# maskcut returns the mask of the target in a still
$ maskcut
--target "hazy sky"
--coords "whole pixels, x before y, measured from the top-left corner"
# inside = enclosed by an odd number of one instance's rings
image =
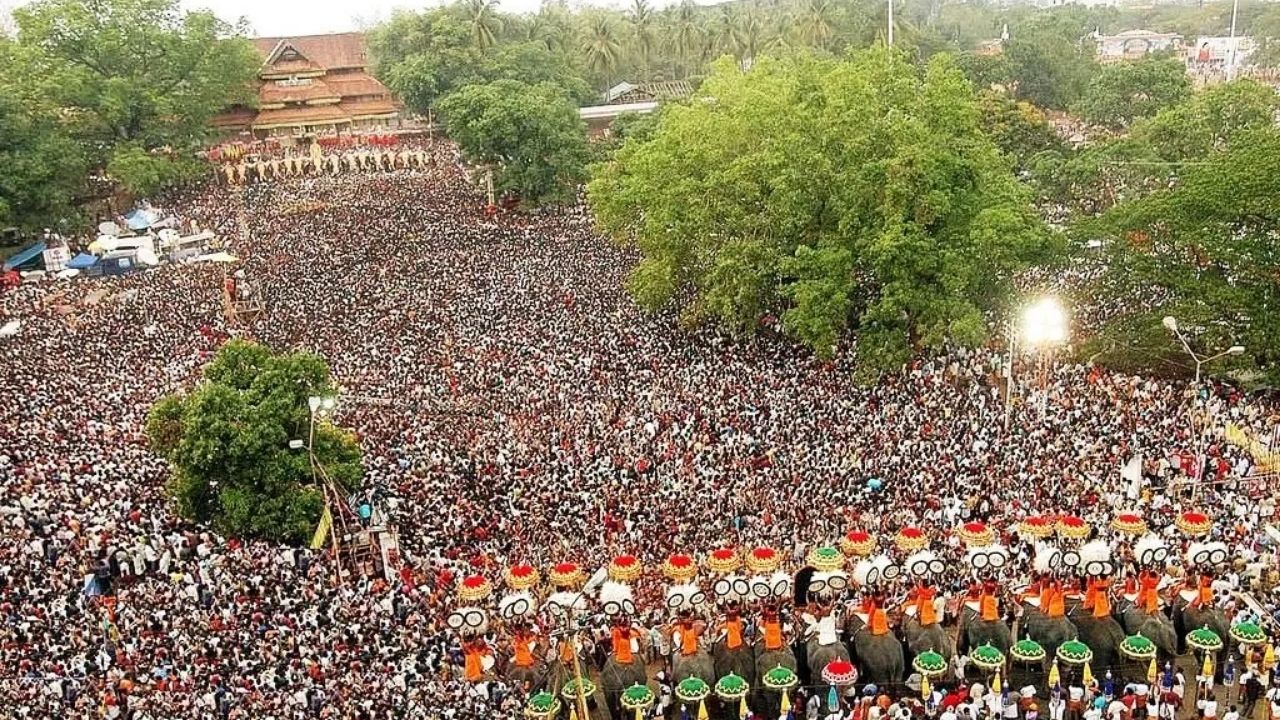
[[[242,16],[248,19],[258,35],[269,36],[310,34],[356,30],[384,19],[396,8],[418,9],[440,5],[442,0],[359,0],[353,2],[342,0],[182,0],[185,6],[191,8],[208,8],[225,20],[234,21]],[[499,0],[499,9],[508,12],[537,12],[542,0]],[[622,7],[629,4],[629,0],[593,0],[589,3],[570,1],[571,7],[586,4]],[[662,7],[673,3],[678,0],[656,0],[652,5]],[[701,4],[710,4],[716,0],[695,0]]]

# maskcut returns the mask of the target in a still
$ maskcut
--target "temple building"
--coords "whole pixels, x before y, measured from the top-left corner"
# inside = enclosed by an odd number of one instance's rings
[[[368,60],[363,33],[335,34],[253,39],[253,43],[264,59],[258,75],[258,108],[235,107],[215,118],[213,125],[232,134],[249,131],[257,137],[331,133],[339,131],[383,131],[399,126],[401,108],[384,85],[368,73]]]

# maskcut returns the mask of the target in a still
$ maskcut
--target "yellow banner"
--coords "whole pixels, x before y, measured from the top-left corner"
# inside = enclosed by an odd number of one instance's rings
[[[325,542],[332,527],[332,517],[327,504],[323,511],[322,516],[318,524],[314,535],[310,544],[310,549],[318,549],[322,547]]]
[[[1270,451],[1265,443],[1251,436],[1247,430],[1234,423],[1227,423],[1223,433],[1227,442],[1244,449],[1251,455],[1260,472],[1275,472],[1280,465],[1280,458],[1277,453]]]

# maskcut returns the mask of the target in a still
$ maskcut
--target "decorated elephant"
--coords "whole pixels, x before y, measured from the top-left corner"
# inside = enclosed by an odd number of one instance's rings
[[[512,658],[507,668],[506,677],[508,683],[529,693],[542,687],[546,676],[546,668],[540,657],[546,653],[539,653],[541,639],[532,621],[536,610],[536,602],[526,590],[504,596],[498,606],[498,613],[502,620],[511,646]]]
[[[747,578],[737,575],[728,575],[716,581],[712,587],[722,614],[716,626],[712,652],[716,677],[720,678],[732,673],[744,678],[750,687],[754,685],[756,662],[753,648],[744,640],[744,621],[742,616],[744,603],[751,593],[750,583]]]
[[[945,570],[945,564],[930,551],[921,551],[909,556],[904,564],[908,576],[915,580],[916,586],[911,592],[903,609],[902,631],[908,648],[913,656],[926,652],[940,653],[944,660],[950,661],[954,654],[955,646],[953,638],[940,624],[937,606],[937,593],[930,583],[930,579],[939,575]]]
[[[599,598],[601,608],[610,622],[610,652],[600,673],[600,685],[612,720],[623,720],[625,714],[620,702],[623,691],[635,684],[647,683],[646,670],[642,650],[644,631],[632,624],[631,618],[636,611],[630,588],[621,582],[607,581],[600,587]]]
[[[842,614],[836,603],[848,587],[848,578],[843,572],[835,571],[813,572],[808,581],[808,607],[801,616],[806,626],[805,639],[806,668],[809,674],[809,683],[823,693],[827,693],[827,686],[822,683],[822,670],[829,664],[836,661],[851,662],[849,650],[841,640]]]
[[[783,614],[791,592],[791,577],[784,573],[776,572],[771,575],[754,575],[750,582],[751,595],[758,604],[757,626],[759,630],[754,647],[755,660],[752,707],[776,717],[780,711],[780,693],[767,691],[759,681],[770,671],[778,667],[783,667],[795,672],[799,670],[796,656],[790,644],[792,634]]]
[[[464,655],[464,677],[468,682],[477,683],[491,678],[496,661],[492,650],[485,641],[485,636],[489,631],[489,621],[487,612],[479,607],[471,606],[464,606],[458,608],[446,618],[446,625],[458,635]]]
[[[1065,566],[1063,553],[1054,545],[1038,542],[1033,559],[1033,570],[1036,574],[1034,581],[1022,594],[1021,609],[1022,614],[1021,627],[1022,633],[1042,646],[1048,657],[1052,657],[1061,644],[1077,637],[1077,630],[1067,616],[1067,597],[1062,575],[1073,569]]]
[[[903,567],[895,564],[885,555],[858,562],[853,571],[853,579],[864,595],[859,612],[852,613],[846,627],[855,660],[860,670],[860,681],[880,685],[901,683],[905,672],[905,655],[902,643],[890,630],[883,587],[885,583],[897,580],[903,573]],[[923,561],[922,578],[930,572],[928,554],[917,553],[913,558]],[[928,597],[926,615],[932,611],[932,597]]]
[[[587,613],[587,604],[582,594],[563,589],[551,594],[542,605],[549,626],[558,629],[552,632],[556,650],[555,659],[546,670],[546,684],[554,692],[558,693],[565,683],[574,678],[574,656],[578,656],[581,669],[585,672],[583,653],[584,645],[577,629],[579,618]]]
[[[1173,620],[1180,650],[1185,652],[1187,635],[1193,631],[1206,628],[1214,632],[1223,642],[1223,648],[1218,654],[1218,661],[1223,660],[1229,645],[1229,624],[1218,602],[1219,596],[1230,592],[1228,583],[1216,580],[1216,569],[1227,561],[1230,554],[1225,543],[1217,542],[1204,543],[1196,542],[1188,547],[1185,558],[1188,574],[1184,586],[1175,598]]]
[[[713,687],[717,679],[714,662],[701,641],[707,625],[695,616],[695,610],[705,603],[705,594],[693,583],[669,586],[666,600],[668,608],[677,615],[670,629],[674,650],[672,660],[673,680],[677,683],[689,677],[697,677]]]
[[[1093,653],[1093,667],[1100,671],[1117,667],[1121,659],[1119,648],[1125,637],[1125,632],[1111,612],[1111,576],[1117,568],[1111,557],[1111,550],[1105,541],[1095,540],[1080,547],[1080,568],[1085,590],[1083,603],[1072,611],[1071,619],[1077,630],[1078,637]]]
[[[1009,555],[1007,549],[998,545],[970,548],[966,557],[976,573],[984,579],[970,590],[969,596],[961,608],[957,651],[967,653],[973,648],[988,644],[1007,654],[1012,643],[1012,634],[1000,611],[999,602],[999,576],[1008,563]]]

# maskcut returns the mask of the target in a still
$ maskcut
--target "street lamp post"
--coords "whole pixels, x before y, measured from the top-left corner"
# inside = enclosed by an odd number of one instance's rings
[[[1189,416],[1191,435],[1195,438],[1196,446],[1195,476],[1192,483],[1192,499],[1196,497],[1197,491],[1203,475],[1207,452],[1206,439],[1209,423],[1204,422],[1198,434],[1196,427],[1196,411],[1201,404],[1200,397],[1201,371],[1206,363],[1228,356],[1242,355],[1245,351],[1245,347],[1241,345],[1232,345],[1228,349],[1211,356],[1201,356],[1193,350],[1185,336],[1181,331],[1177,321],[1173,316],[1165,316],[1161,324],[1177,338],[1185,351],[1194,363],[1193,403]]]
[[[1045,297],[1025,309],[1022,316],[1021,334],[1023,342],[1029,347],[1040,350],[1039,363],[1042,383],[1040,402],[1041,415],[1045,413],[1047,402],[1047,374],[1052,352],[1055,347],[1066,343],[1069,335],[1067,317],[1065,311],[1058,300],[1052,297]],[[1006,411],[1006,427],[1007,427],[1013,384],[1013,365],[1014,359],[1013,348],[1016,340],[1011,339],[1011,346],[1009,370],[1009,390]]]

